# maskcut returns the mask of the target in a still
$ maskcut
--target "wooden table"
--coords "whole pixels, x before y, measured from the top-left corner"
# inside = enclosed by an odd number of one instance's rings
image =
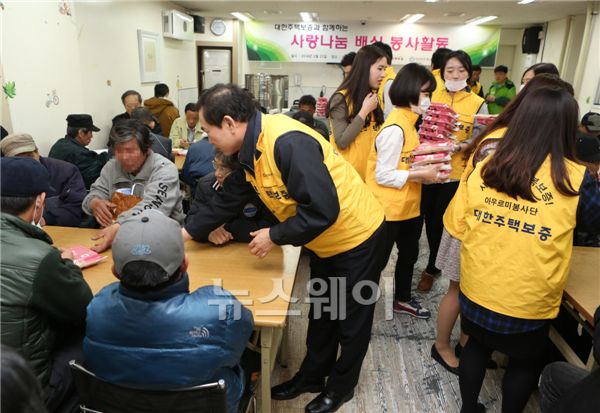
[[[563,306],[573,314],[579,323],[590,332],[594,325],[593,315],[596,309],[600,304],[600,248],[584,247],[573,247],[570,272],[563,296]],[[552,326],[550,332],[550,337],[557,347],[569,362],[571,363],[591,370],[594,362],[592,349],[585,365],[566,342]]]
[[[189,268],[190,292],[202,286],[216,284],[221,285],[235,295],[241,303],[251,310],[254,318],[255,328],[259,330],[261,335],[261,379],[262,413],[270,413],[271,409],[270,384],[272,371],[277,350],[283,336],[283,330],[286,324],[290,299],[292,292],[301,248],[291,246],[275,247],[266,258],[260,260],[249,253],[247,244],[233,243],[220,247],[189,241],[184,244],[189,258]],[[43,229],[52,237],[56,247],[66,247],[80,245],[90,247],[94,243],[90,238],[99,230],[47,226]],[[111,273],[112,255],[110,250],[102,253],[109,258],[98,265],[84,269],[83,274],[94,294],[107,285],[118,280]]]

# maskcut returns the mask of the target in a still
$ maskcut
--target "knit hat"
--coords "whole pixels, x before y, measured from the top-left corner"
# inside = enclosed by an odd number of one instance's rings
[[[0,166],[1,181],[0,192],[1,196],[25,198],[36,196],[44,192],[48,193],[50,186],[50,180],[48,171],[41,163],[31,158],[25,157],[4,157],[0,159]]]

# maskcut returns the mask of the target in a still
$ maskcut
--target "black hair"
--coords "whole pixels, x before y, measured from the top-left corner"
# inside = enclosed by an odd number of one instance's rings
[[[185,107],[184,112],[192,111],[193,112],[198,112],[198,108],[197,103],[193,102],[192,103],[188,103]]]
[[[410,105],[418,105],[421,91],[424,85],[429,83],[427,92],[432,93],[436,87],[436,82],[435,78],[428,68],[417,63],[408,63],[399,71],[390,88],[389,94],[392,105],[400,107],[410,107]]]
[[[384,51],[387,56],[387,60],[388,66],[392,64],[393,57],[393,53],[391,47],[387,44],[380,41],[375,41],[377,42],[372,43],[372,45],[378,47]]]
[[[385,52],[376,46],[368,45],[361,48],[358,52],[354,61],[352,70],[335,92],[336,93],[346,90],[347,92],[346,99],[352,103],[352,112],[347,114],[349,121],[357,116],[360,111],[362,103],[367,95],[372,92],[369,82],[370,74],[370,68],[381,58],[387,58]],[[384,120],[383,112],[379,104],[376,109],[368,115],[365,124],[368,125],[371,121],[373,115],[377,126],[383,124]],[[329,117],[332,99],[330,99],[326,110],[326,116]]]
[[[472,67],[472,62],[470,57],[467,53],[462,50],[456,50],[452,51],[446,55],[443,63],[440,69],[440,75],[444,81],[444,74],[445,68],[449,60],[453,58],[457,59],[462,65],[468,73],[467,80],[471,78],[473,70]]]
[[[215,153],[214,158],[218,160],[220,162],[226,167],[233,171],[239,169],[241,169],[241,165],[236,155],[232,155],[228,156],[226,155],[222,152],[218,150]]]
[[[174,273],[169,275],[161,266],[153,262],[152,261],[132,261],[128,263],[123,267],[119,276],[121,284],[126,288],[138,291],[154,291],[162,289],[172,284],[180,279],[181,272],[179,267]]]
[[[299,99],[298,104],[298,106],[307,105],[311,106],[315,108],[316,108],[316,99],[311,95],[304,95]]]
[[[151,146],[150,132],[147,126],[137,119],[125,119],[115,124],[110,131],[109,136],[108,146],[114,150],[116,145],[120,143],[126,142],[132,139],[136,140],[140,149],[145,154]]]
[[[298,111],[292,115],[292,118],[312,128],[316,127],[315,126],[315,123],[313,115],[309,112],[303,111]]]
[[[156,119],[151,110],[146,107],[139,107],[135,109],[134,109],[131,114],[131,119],[135,119],[138,120],[144,124],[144,125],[149,126],[152,121],[156,122]]]
[[[431,65],[433,70],[441,68],[447,54],[451,52],[452,50],[448,48],[438,48],[433,54],[431,60]]]
[[[472,72],[478,71],[480,72],[482,71],[482,67],[479,65],[472,65]]]
[[[536,63],[528,68],[524,71],[521,78],[521,83],[523,80],[523,78],[527,72],[533,70],[535,76],[545,73],[552,74],[558,76],[560,76],[558,68],[554,64],[550,63]]]
[[[77,127],[67,126],[66,134],[71,137],[73,138],[77,138],[78,136],[79,131],[81,130],[84,134],[89,132],[89,130],[85,128]]]
[[[255,115],[257,108],[255,102],[250,94],[234,84],[217,84],[204,92],[200,97],[198,104],[198,108],[202,110],[203,117],[208,124],[214,126],[221,127],[223,119],[226,115],[237,121],[243,122],[247,122]]]
[[[14,349],[3,344],[0,348],[1,367],[1,400],[2,412],[19,413],[43,413],[47,412],[44,402],[44,396],[39,382],[32,369],[25,359]]]
[[[18,215],[28,210],[34,203],[37,197],[38,196],[28,197],[16,197],[2,196],[0,199],[0,212],[7,213],[13,215]]]
[[[527,95],[535,90],[544,87],[553,87],[564,88],[569,94],[574,95],[574,91],[572,85],[560,79],[557,75],[549,74],[541,74],[530,80],[525,86],[516,96],[494,120],[491,124],[486,127],[472,142],[467,148],[464,153],[464,159],[467,160],[473,152],[475,152],[484,138],[492,132],[498,129],[508,126],[512,119],[516,111],[520,106]]]
[[[128,90],[121,95],[121,100],[124,105],[125,102],[125,98],[131,95],[136,95],[140,104],[142,103],[142,98],[139,92],[138,92],[134,90]]]
[[[481,175],[485,184],[516,199],[518,197],[534,202],[538,200],[532,191],[532,180],[545,159],[550,155],[552,180],[559,193],[568,196],[576,196],[577,192],[572,185],[565,163],[565,159],[576,161],[575,143],[578,124],[578,106],[573,96],[564,87],[544,86],[529,93],[522,101],[509,124],[507,133],[500,141],[493,156],[482,168]],[[523,150],[523,146],[526,141],[528,150]]]
[[[343,56],[343,57],[340,63],[340,64],[342,67],[347,66],[351,66],[356,56],[356,52],[350,52]]]
[[[499,72],[508,73],[508,67],[504,65],[499,65],[494,68],[494,73]]]
[[[154,96],[158,98],[163,97],[169,94],[169,88],[166,84],[162,83],[159,83],[154,86]]]
[[[0,126],[0,139],[4,139],[5,137],[9,135],[8,131],[1,125]]]

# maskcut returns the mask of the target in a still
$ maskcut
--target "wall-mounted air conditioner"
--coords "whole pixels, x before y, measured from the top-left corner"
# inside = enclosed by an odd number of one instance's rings
[[[193,40],[194,36],[194,21],[192,16],[186,14],[176,10],[168,10],[162,12],[163,30],[163,36],[166,37],[182,40]]]

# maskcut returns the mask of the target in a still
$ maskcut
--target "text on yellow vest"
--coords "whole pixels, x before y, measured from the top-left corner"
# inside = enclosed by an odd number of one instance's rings
[[[551,179],[550,162],[550,156],[543,163],[532,181],[532,190],[538,202],[531,202],[519,198],[515,199],[486,186],[480,176],[481,168],[488,160],[481,161],[467,180],[466,211],[466,229],[461,250],[461,291],[472,301],[495,312],[513,317],[529,319],[552,319],[558,314],[562,295],[569,271],[572,248],[573,233],[579,196],[566,196],[558,192]],[[565,160],[566,169],[574,189],[579,190],[586,167]]]

